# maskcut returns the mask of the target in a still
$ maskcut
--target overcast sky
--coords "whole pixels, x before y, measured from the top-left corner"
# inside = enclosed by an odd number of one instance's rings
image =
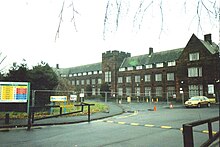
[[[13,62],[21,63],[24,58],[29,66],[34,66],[43,61],[48,63],[54,68],[57,63],[61,67],[71,67],[93,63],[101,62],[101,56],[103,52],[110,50],[116,50],[130,52],[132,56],[147,54],[149,47],[153,47],[155,52],[183,47],[185,46],[193,33],[202,40],[204,34],[211,33],[213,42],[219,43],[219,20],[212,15],[210,17],[204,7],[198,12],[202,15],[200,19],[201,25],[201,30],[198,24],[198,17],[195,16],[196,14],[197,1],[193,2],[186,0],[175,0],[163,1],[161,10],[160,8],[160,0],[155,0],[152,4],[150,0],[122,0],[121,11],[119,16],[118,27],[116,27],[115,11],[116,4],[111,0],[112,4],[109,7],[108,18],[106,25],[105,40],[103,39],[104,19],[105,17],[107,0],[65,0],[63,15],[63,21],[61,25],[59,37],[55,42],[55,37],[59,22],[59,16],[63,2],[63,0],[0,0],[0,44],[1,60],[4,56],[8,56],[1,65],[1,69],[6,66],[10,67]],[[71,23],[72,13],[72,7],[70,7],[72,1],[78,14],[75,13],[76,32],[73,21]],[[141,1],[143,1],[142,10],[137,10]],[[207,1],[206,5],[212,7],[213,4]],[[150,7],[144,11],[147,6]],[[220,6],[219,3],[215,5]]]

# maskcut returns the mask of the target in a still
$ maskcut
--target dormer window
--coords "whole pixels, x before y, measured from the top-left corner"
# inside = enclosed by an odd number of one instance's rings
[[[157,68],[162,67],[163,67],[163,63],[157,63],[156,66]]]
[[[89,73],[88,71],[88,75],[92,75],[92,74],[91,70]]]
[[[93,74],[97,74],[98,72],[99,71],[94,71]]]
[[[199,52],[195,52],[197,53],[190,53],[189,56],[189,61],[194,61],[199,60]]]
[[[129,71],[135,69],[132,67],[128,67],[127,70]]]
[[[176,66],[176,62],[174,61],[169,61],[168,64],[168,66]]]
[[[142,68],[141,64],[140,66],[136,66],[136,70],[138,70],[142,69]]]
[[[119,71],[125,71],[125,68],[119,68]]]
[[[84,72],[83,75],[87,75],[87,72]]]
[[[152,68],[152,64],[147,64],[149,65],[145,65],[146,69]]]

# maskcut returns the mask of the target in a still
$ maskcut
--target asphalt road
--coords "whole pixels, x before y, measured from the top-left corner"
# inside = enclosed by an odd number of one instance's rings
[[[182,124],[198,120],[219,116],[219,106],[213,106],[209,108],[193,108],[187,109],[183,107],[174,107],[174,109],[170,109],[161,105],[156,105],[157,111],[148,111],[154,106],[142,103],[141,104],[136,103],[132,104],[122,104],[122,105],[128,113],[125,113],[121,115],[95,121],[89,123],[85,123],[66,125],[47,126],[41,127],[35,127],[28,131],[25,128],[13,129],[9,131],[0,132],[0,147],[11,146],[25,147],[36,146],[50,146],[57,147],[55,146],[80,147],[90,146],[101,147],[132,147],[136,146],[145,147],[167,147],[165,146],[174,147],[183,146],[183,138],[181,128],[182,128]],[[207,129],[207,125],[203,125],[198,127],[194,128],[194,145],[197,146],[201,145],[204,141],[208,139]],[[212,125],[214,131],[219,131],[219,122]]]

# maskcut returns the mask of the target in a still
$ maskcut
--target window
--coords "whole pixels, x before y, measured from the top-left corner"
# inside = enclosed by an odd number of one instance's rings
[[[78,73],[78,76],[81,76],[82,74],[83,73]]]
[[[168,97],[172,97],[173,98],[174,93],[175,95],[175,87],[169,86],[171,87],[167,87],[167,89]]]
[[[136,66],[136,70],[142,69],[142,66]]]
[[[105,82],[111,82],[111,73],[112,72],[109,71],[105,72]]]
[[[72,84],[73,85],[75,85],[75,81],[73,79]]]
[[[97,95],[100,95],[100,88],[97,88]]]
[[[86,82],[87,85],[91,84],[90,83],[90,79],[87,79]]]
[[[174,81],[174,73],[167,73],[167,81]]]
[[[132,67],[128,67],[127,70],[129,71],[135,69]]]
[[[98,72],[99,71],[94,71],[93,74],[97,74]],[[88,74],[89,74],[89,73],[88,72]]]
[[[84,85],[84,81],[86,80],[81,80],[81,85]]]
[[[208,94],[214,94],[214,85],[213,84],[209,84],[208,87]]]
[[[156,66],[157,68],[162,67],[163,67],[163,63],[157,63]]]
[[[168,64],[168,66],[175,66],[176,64],[176,62],[174,61],[169,61]]]
[[[88,75],[92,75],[92,74],[91,70],[89,73],[88,71]]]
[[[67,75],[62,75],[61,73],[61,77],[67,77]]]
[[[146,69],[152,68],[152,64],[148,64],[150,65],[145,65]]]
[[[189,97],[203,95],[203,86],[201,85],[190,85],[188,86],[189,90]]]
[[[125,68],[119,68],[119,71],[125,71]]]
[[[72,77],[74,75],[70,74],[69,73],[69,77]]]
[[[162,74],[155,74],[155,81],[162,81]]]
[[[99,74],[102,74],[102,71],[98,71]]]
[[[87,75],[87,72],[83,72],[83,75]]]
[[[145,96],[151,96],[151,87],[145,87]]]
[[[123,78],[122,77],[118,77],[118,83],[123,83]]]
[[[123,88],[118,88],[118,95],[121,96],[123,95]]]
[[[73,77],[77,76],[77,73],[76,73],[72,75],[75,76]]]
[[[140,96],[140,87],[135,87],[135,90],[136,96]]]
[[[156,87],[156,96],[162,96],[162,87]]]
[[[76,85],[79,85],[80,81],[78,79],[76,82]]]
[[[92,95],[96,95],[96,89],[94,88],[92,88]]]
[[[100,77],[98,80],[98,84],[101,84],[102,83],[102,79]]]
[[[92,79],[92,83],[93,85],[96,84],[96,83],[95,79]]]
[[[199,53],[197,52],[195,53],[190,53],[189,55],[189,59],[190,61],[194,61],[199,60]]]
[[[135,82],[140,82],[140,76],[135,76]]]
[[[188,68],[188,77],[202,77],[202,67],[190,67],[192,68]]]
[[[129,77],[126,77],[126,83],[131,83],[131,76],[127,76]]]
[[[151,80],[151,75],[145,75],[145,82],[150,82]]]
[[[131,96],[131,89],[132,88],[128,87],[126,89],[126,96]]]

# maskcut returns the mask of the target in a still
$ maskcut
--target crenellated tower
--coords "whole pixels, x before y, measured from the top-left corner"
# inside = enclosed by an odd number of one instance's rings
[[[109,84],[111,92],[117,92],[117,79],[118,71],[120,67],[125,58],[131,57],[131,55],[130,53],[120,52],[115,50],[113,51],[108,51],[104,53],[102,53],[102,72],[103,74],[102,79],[103,77],[102,81],[107,82]]]

